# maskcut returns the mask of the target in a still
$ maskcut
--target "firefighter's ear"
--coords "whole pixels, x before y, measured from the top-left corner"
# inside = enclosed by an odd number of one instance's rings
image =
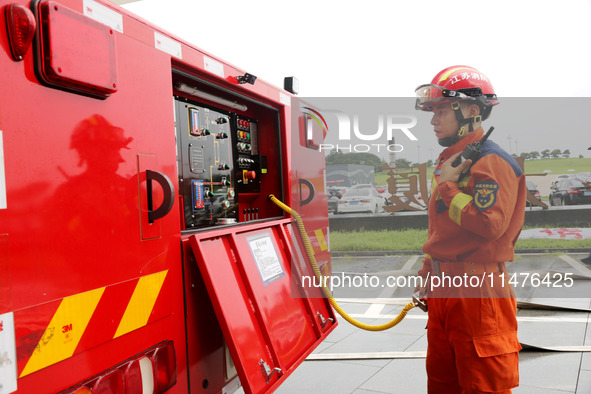
[[[478,115],[480,115],[480,107],[476,104],[470,104],[468,107],[468,113],[469,117],[474,117]]]

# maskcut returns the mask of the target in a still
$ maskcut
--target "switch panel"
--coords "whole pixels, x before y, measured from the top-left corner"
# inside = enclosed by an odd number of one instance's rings
[[[222,220],[227,223],[238,218],[235,195],[236,179],[233,170],[234,156],[232,142],[229,137],[232,132],[232,115],[218,110],[190,102],[178,97],[175,101],[177,141],[177,161],[179,176],[179,190],[182,198],[185,230],[202,228],[215,225]]]
[[[179,176],[179,190],[183,207],[184,230],[199,229],[220,224],[230,224],[240,219],[238,204],[242,196],[247,204],[261,192],[261,162],[258,143],[258,120],[197,103],[182,97],[175,97],[177,144],[177,161]]]
[[[237,189],[238,193],[260,193],[260,176],[261,166],[258,145],[258,124],[256,120],[240,116],[237,116],[235,120],[236,129],[234,133],[235,139],[234,148],[234,152],[236,159],[236,169],[235,176],[237,180]],[[245,176],[248,172],[249,176]]]

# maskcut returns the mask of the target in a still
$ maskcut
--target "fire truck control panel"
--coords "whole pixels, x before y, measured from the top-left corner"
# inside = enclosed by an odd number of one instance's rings
[[[281,195],[282,170],[281,141],[278,110],[257,100],[241,97],[188,74],[180,70],[173,72],[175,92],[174,101],[177,148],[177,163],[179,179],[179,192],[183,209],[181,216],[184,231],[207,229],[216,226],[226,226],[283,216],[280,211],[269,204],[266,198],[268,194],[277,193]]]
[[[184,230],[207,228],[211,226],[233,224],[243,221],[261,219],[259,208],[249,206],[242,209],[242,216],[239,208],[242,202],[248,202],[260,197],[261,183],[268,171],[266,167],[267,157],[260,155],[258,140],[258,123],[256,119],[246,117],[179,97],[175,97],[175,109],[178,152],[179,186],[182,194],[184,214]]]

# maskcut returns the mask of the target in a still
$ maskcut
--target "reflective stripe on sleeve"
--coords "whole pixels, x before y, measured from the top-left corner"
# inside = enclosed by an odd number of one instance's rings
[[[456,224],[461,225],[461,215],[463,208],[473,201],[473,197],[463,193],[458,193],[452,200],[449,209],[449,215],[450,219],[454,221]]]

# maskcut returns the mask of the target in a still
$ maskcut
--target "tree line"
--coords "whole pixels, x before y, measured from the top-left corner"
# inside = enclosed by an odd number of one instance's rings
[[[528,152],[523,152],[518,156],[524,157],[526,160],[542,158],[540,159],[555,158],[570,158],[571,153],[569,149],[562,151],[559,149],[555,149],[551,151],[547,149],[540,152],[536,151]],[[517,157],[517,154],[513,154],[514,157]]]

